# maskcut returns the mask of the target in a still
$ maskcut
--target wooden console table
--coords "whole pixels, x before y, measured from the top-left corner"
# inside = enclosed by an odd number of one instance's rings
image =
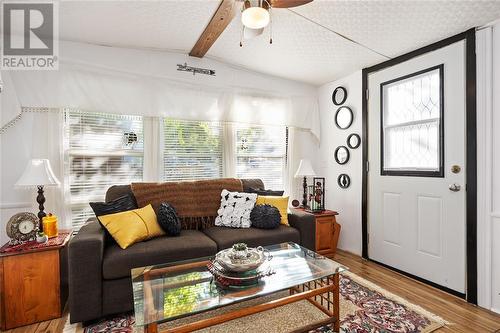
[[[0,254],[0,327],[2,331],[21,326],[61,317],[68,296],[67,267],[67,244],[72,233],[67,233],[66,237],[57,245]]]
[[[316,229],[315,227],[316,233],[315,238],[316,240],[315,251],[320,254],[326,256],[334,256],[336,252],[339,237],[341,229],[341,225],[337,223],[336,216],[339,215],[338,212],[330,210],[326,210],[318,213],[306,212],[312,214],[315,216]],[[298,210],[304,211],[304,209],[296,208]]]

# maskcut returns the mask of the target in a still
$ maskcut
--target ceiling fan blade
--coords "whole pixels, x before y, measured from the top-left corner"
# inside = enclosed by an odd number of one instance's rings
[[[311,2],[314,0],[270,0],[271,6],[274,8],[290,8],[300,6]]]
[[[258,29],[253,29],[245,27],[244,26],[243,34],[243,38],[247,40],[258,36],[262,34],[264,30],[264,28]]]
[[[202,58],[208,51],[235,16],[237,11],[240,7],[240,3],[236,0],[222,0],[217,10],[211,19],[209,23],[188,55],[192,56]]]

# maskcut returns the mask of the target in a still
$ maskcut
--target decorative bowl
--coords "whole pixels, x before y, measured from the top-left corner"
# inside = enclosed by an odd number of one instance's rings
[[[229,271],[236,272],[244,272],[257,269],[260,266],[267,260],[271,260],[272,256],[270,255],[269,251],[260,246],[256,248],[248,248],[246,258],[242,258],[239,256],[234,254],[234,250],[231,248],[223,250],[217,253],[215,259],[223,268]]]

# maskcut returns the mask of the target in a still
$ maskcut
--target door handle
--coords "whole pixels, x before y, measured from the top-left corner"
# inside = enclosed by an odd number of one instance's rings
[[[454,184],[449,185],[449,190],[455,192],[456,192],[460,191],[461,187],[460,185],[454,183]]]

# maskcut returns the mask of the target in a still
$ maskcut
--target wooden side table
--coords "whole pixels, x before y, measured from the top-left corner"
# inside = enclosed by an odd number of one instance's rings
[[[34,323],[61,317],[68,296],[67,267],[67,246],[71,233],[68,233],[62,244],[35,249],[0,254],[0,330],[5,330]]]
[[[315,240],[316,239],[315,251],[320,254],[326,256],[331,256],[335,255],[336,251],[341,228],[341,225],[337,223],[336,218],[338,214],[336,211],[327,210],[317,213],[307,212],[315,216],[316,230]],[[295,208],[299,210],[304,211],[304,209],[300,208]]]

